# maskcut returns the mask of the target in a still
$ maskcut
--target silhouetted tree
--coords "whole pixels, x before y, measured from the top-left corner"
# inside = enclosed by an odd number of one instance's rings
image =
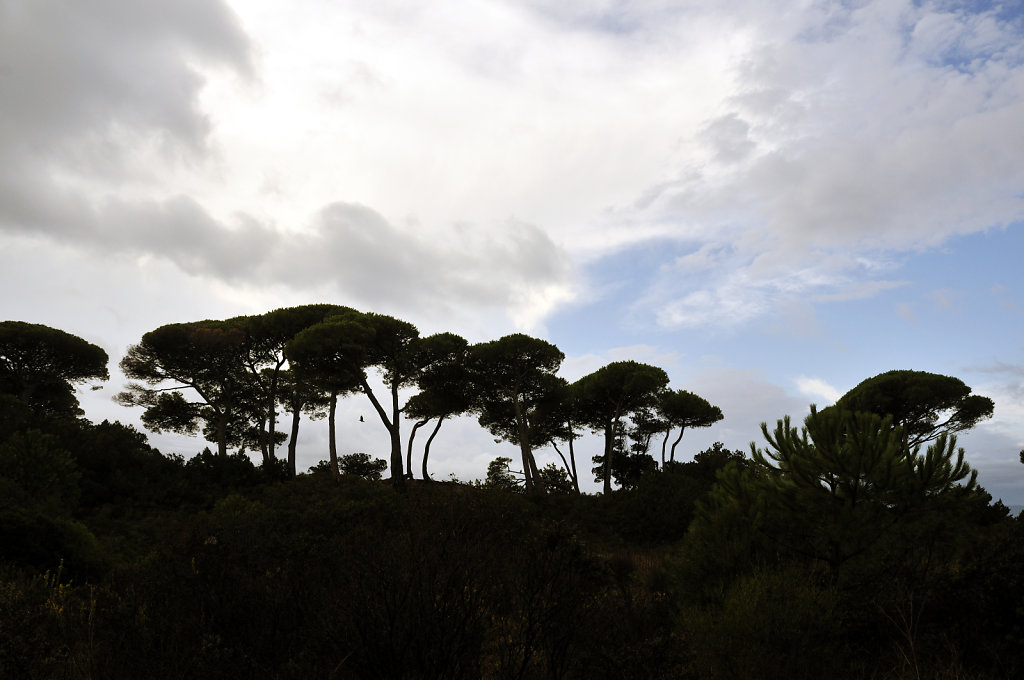
[[[287,355],[315,385],[322,375],[344,386],[355,383],[368,398],[389,433],[391,442],[391,481],[400,487],[404,480],[400,425],[401,418],[400,389],[414,385],[420,371],[419,332],[413,324],[389,316],[372,313],[349,312],[328,318],[323,322],[301,332],[287,345]],[[391,397],[386,409],[368,383],[367,371],[370,367],[378,370]]]
[[[131,383],[115,398],[121,405],[146,407],[141,420],[153,432],[171,431],[196,435],[202,422],[208,425],[204,432],[209,440],[217,443],[219,455],[226,456],[230,429],[243,430],[253,414],[254,394],[253,378],[246,369],[244,362],[246,334],[239,326],[221,321],[201,321],[166,325],[145,334],[139,344],[130,346],[119,366],[127,377],[141,382]],[[183,393],[187,389],[199,397],[198,401],[188,401]]]
[[[323,394],[326,402],[329,431],[329,454],[332,465],[337,469],[337,448],[336,415],[338,396],[359,391],[365,378],[363,346],[367,330],[355,321],[359,314],[353,313],[329,318],[300,332],[286,345],[285,354],[289,362],[291,375],[289,382],[291,389],[288,408],[292,415],[292,427],[295,434],[302,409],[312,405],[315,409]],[[289,459],[294,457],[294,444],[290,444]]]
[[[575,442],[581,435],[579,428],[582,424],[579,418],[580,411],[579,390],[576,385],[571,385],[563,381],[554,398],[545,401],[542,405],[543,410],[542,417],[545,424],[543,431],[546,438],[561,459],[566,472],[576,494],[580,494],[579,479],[575,455]],[[568,459],[563,453],[558,444],[564,441],[567,445]]]
[[[910,448],[936,439],[943,434],[951,434],[971,428],[979,422],[993,416],[994,403],[990,398],[971,394],[971,389],[957,378],[919,371],[895,370],[880,374],[863,381],[840,398],[835,406],[841,409],[873,413],[880,416],[892,416],[894,424],[903,430],[905,448]]]
[[[724,418],[720,408],[712,405],[706,400],[693,393],[683,390],[664,390],[658,397],[657,408],[660,418],[665,424],[665,438],[662,445],[662,465],[665,465],[665,453],[666,445],[672,429],[676,427],[680,428],[679,435],[673,442],[670,453],[669,461],[674,463],[676,447],[680,442],[687,428],[697,428],[708,427]]]
[[[442,424],[447,418],[468,412],[473,407],[473,399],[468,362],[468,343],[463,337],[450,333],[441,333],[422,339],[419,348],[420,356],[419,361],[420,369],[416,378],[416,384],[420,391],[408,399],[403,411],[409,417],[418,419],[409,438],[407,463],[408,473],[412,477],[412,444],[415,430],[426,424],[432,419],[436,419],[436,423],[424,447],[421,469],[423,480],[430,481],[427,466],[430,447]]]
[[[367,453],[353,453],[342,455],[338,460],[338,464],[342,474],[354,476],[373,481],[380,480],[383,472],[388,469],[388,463],[381,459],[372,459]]]
[[[501,456],[491,461],[488,465],[484,482],[484,487],[516,492],[521,492],[523,488],[523,484],[516,478],[512,471],[510,465],[513,459]]]
[[[564,381],[555,375],[564,357],[563,353],[551,343],[521,334],[512,334],[493,341],[477,344],[470,348],[474,404],[480,424],[496,436],[519,445],[521,452],[526,491],[543,493],[545,487],[533,454],[534,441],[547,441],[536,436],[541,423],[544,403],[560,396]]]
[[[2,321],[0,325],[0,392],[11,395],[38,412],[47,416],[74,417],[82,414],[74,390],[76,385],[96,380],[107,380],[109,376],[107,367],[108,355],[103,349],[67,332],[42,325],[16,321]]]
[[[327,392],[311,383],[298,369],[291,369],[280,372],[277,382],[278,401],[282,404],[286,412],[291,414],[290,430],[288,435],[287,456],[287,468],[293,477],[296,473],[297,445],[302,413],[307,413],[314,419],[328,417],[328,460],[334,477],[340,474],[338,467],[335,415],[339,390],[337,384]]]
[[[893,426],[891,415],[884,419],[874,414],[833,409],[819,413],[813,406],[800,433],[784,418],[771,434],[764,423],[761,429],[770,447],[763,450],[751,445],[753,463],[762,474],[752,478],[768,501],[783,510],[788,517],[767,530],[778,533],[779,540],[793,548],[825,562],[836,579],[845,562],[867,550],[884,536],[886,529],[912,510],[948,494],[968,492],[975,488],[977,474],[964,460],[964,449],[957,450],[955,437],[942,433],[922,455],[918,448],[905,449],[902,429]]]
[[[277,408],[280,401],[279,391],[281,374],[286,365],[285,346],[301,331],[324,320],[327,316],[354,311],[350,308],[331,304],[313,304],[276,309],[261,315],[237,317],[227,322],[242,328],[246,335],[243,360],[254,380],[261,406],[255,408],[258,427],[260,432],[259,445],[265,462],[275,458]]]
[[[658,394],[668,383],[668,377],[663,369],[633,361],[622,361],[611,363],[584,377],[575,383],[579,396],[581,422],[604,435],[604,451],[602,455],[602,476],[604,494],[611,493],[612,470],[616,439],[623,435],[623,419],[634,413],[654,404]]]

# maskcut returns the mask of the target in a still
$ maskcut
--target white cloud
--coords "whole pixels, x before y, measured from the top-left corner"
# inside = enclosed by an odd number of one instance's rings
[[[760,428],[762,423],[767,424],[770,432],[778,421],[789,415],[794,426],[799,426],[808,411],[808,403],[805,399],[794,396],[778,385],[768,380],[761,371],[748,369],[712,368],[696,374],[686,381],[685,388],[703,397],[713,404],[721,408],[724,416],[723,420],[709,428],[694,430],[684,440],[684,444],[689,440],[686,450],[695,452],[702,450],[716,441],[722,441],[728,448],[748,451],[751,441],[761,448],[765,443]]]
[[[635,361],[652,365],[664,369],[672,380],[678,378],[681,357],[678,353],[667,351],[651,345],[632,345],[620,347],[610,348],[599,354],[593,353],[575,356],[567,356],[563,362],[559,374],[571,382],[593,372],[610,363],[620,361]]]
[[[904,302],[899,304],[897,308],[897,312],[900,317],[909,322],[916,322],[917,318],[912,305]]]
[[[518,224],[581,263],[655,237],[692,245],[692,255],[667,268],[644,295],[643,312],[670,326],[742,325],[799,296],[831,300],[868,295],[898,284],[876,271],[889,252],[926,247],[1023,216],[1020,157],[1024,147],[1024,54],[1018,28],[987,14],[963,14],[902,2],[814,5],[731,2],[712,7],[662,2],[571,2],[557,9],[490,0],[452,11],[442,6],[265,2],[148,4],[127,12],[96,1],[66,13],[47,1],[8,11],[0,61],[20,66],[0,82],[5,101],[18,102],[0,130],[11,164],[0,166],[0,228],[146,252],[159,252],[193,274],[235,280],[263,245],[323,239],[320,210],[336,204],[365,205],[387,222],[394,276],[372,287],[379,298],[421,285],[411,261],[428,252],[421,265],[444,267],[442,290],[454,303],[498,305],[517,327],[542,328],[544,318],[580,293],[563,273],[532,282],[528,243],[511,244],[509,225]],[[293,267],[262,267],[267,286],[296,277]],[[474,264],[515,282],[480,288]],[[39,50],[52,42],[59,50],[44,61]],[[397,243],[421,245],[407,254]]]
[[[683,277],[660,290],[650,307],[664,310],[662,322],[683,326],[737,324],[766,312],[796,292],[823,300],[840,299],[854,289],[865,296],[898,284],[873,278],[873,264],[890,253],[937,246],[950,237],[1012,222],[1024,216],[1024,200],[1019,191],[1024,172],[1015,160],[1024,150],[1024,59],[1019,26],[999,23],[990,15],[949,14],[927,4],[869,2],[850,7],[827,4],[831,11],[791,14],[792,24],[757,23],[751,48],[736,70],[735,95],[721,102],[725,111],[694,133],[688,145],[696,159],[679,169],[678,180],[658,182],[657,198],[644,207],[645,219],[674,226],[675,233],[700,240],[700,269],[723,273],[706,277]]]
[[[843,393],[820,378],[816,378],[804,376],[800,376],[794,381],[800,393],[810,398],[818,400],[815,402],[821,407],[827,406],[833,404],[841,397]]]
[[[928,296],[936,307],[941,310],[948,310],[954,307],[963,294],[949,287],[946,288],[929,291]]]

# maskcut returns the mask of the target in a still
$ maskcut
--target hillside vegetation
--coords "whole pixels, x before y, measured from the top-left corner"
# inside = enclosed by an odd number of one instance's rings
[[[386,352],[368,349],[391,329],[407,339],[413,336],[403,325],[351,316],[346,312],[306,338],[293,367],[283,355],[263,354],[256,362],[253,337],[238,326],[211,323],[169,333],[128,356],[139,362],[163,352],[162,367],[203,351],[192,385],[159,392],[164,377],[137,372],[138,387],[125,400],[149,400],[147,426],[200,430],[217,446],[188,459],[154,450],[144,434],[119,423],[92,423],[81,417],[73,385],[106,378],[106,355],[67,334],[7,321],[0,325],[0,678],[1015,678],[1024,674],[1024,520],[1011,517],[980,485],[954,435],[991,413],[991,404],[954,378],[900,370],[867,379],[833,407],[813,412],[799,428],[783,417],[748,454],[719,445],[692,455],[668,449],[668,433],[721,419],[722,413],[695,394],[667,390],[662,370],[617,361],[572,386],[554,376],[560,359],[555,347],[521,336],[468,347],[451,336],[433,340],[415,353],[416,360],[386,364]],[[417,387],[425,395],[411,410],[438,424],[451,412],[470,412],[497,435],[521,445],[523,470],[514,474],[508,458],[495,460],[484,479],[472,483],[411,479],[406,450],[379,462],[370,456],[334,454],[307,472],[294,471],[294,451],[277,456],[277,409],[322,399],[323,409],[346,390],[366,393],[365,369],[385,364],[386,383]],[[579,426],[605,434],[605,448],[594,458],[596,479],[615,480],[602,495],[579,494],[572,443]],[[561,468],[529,469],[532,447],[561,443],[569,455]],[[382,406],[381,421],[398,433],[400,419]],[[660,461],[649,453],[653,436],[664,436]],[[259,460],[231,451],[249,444]],[[281,356],[274,376],[266,357]]]

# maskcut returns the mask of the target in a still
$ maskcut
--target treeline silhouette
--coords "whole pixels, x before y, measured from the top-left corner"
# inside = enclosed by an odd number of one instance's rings
[[[79,414],[72,386],[105,377],[105,357],[61,335],[47,348],[45,331],[6,321],[0,331],[0,678],[1015,678],[1024,671],[1024,526],[979,486],[953,435],[992,412],[957,379],[901,370],[868,379],[832,408],[814,412],[799,430],[783,419],[748,456],[719,444],[694,455],[656,462],[643,447],[643,418],[663,415],[657,400],[639,401],[591,427],[609,436],[602,454],[626,461],[646,455],[654,463],[620,469],[620,488],[600,495],[578,494],[568,474],[552,485],[537,471],[531,486],[498,463],[482,481],[462,483],[380,478],[382,470],[369,456],[338,456],[297,475],[283,459],[207,450],[189,459],[156,451],[142,433],[119,423],[90,423]],[[551,399],[528,402],[534,425],[518,429],[515,404],[493,405],[494,431],[529,436],[565,419],[565,401]],[[605,400],[623,374],[658,387],[658,373],[624,365],[592,380]],[[613,467],[598,459],[596,475]]]

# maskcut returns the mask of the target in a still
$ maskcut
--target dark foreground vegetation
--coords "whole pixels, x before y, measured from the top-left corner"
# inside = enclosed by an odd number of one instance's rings
[[[607,435],[594,475],[622,487],[597,496],[580,495],[571,475],[545,469],[517,476],[498,458],[483,481],[471,484],[405,479],[379,480],[388,463],[365,456],[335,456],[305,474],[294,474],[294,461],[269,455],[256,467],[248,455],[226,453],[227,428],[211,428],[218,450],[189,458],[162,455],[130,426],[81,419],[72,384],[106,377],[106,356],[76,338],[7,322],[0,330],[0,678],[169,678],[414,678],[1005,679],[1024,677],[1024,524],[980,487],[953,435],[992,411],[956,379],[904,371],[871,378],[797,428],[784,419],[747,455],[718,445],[692,456],[612,469],[607,457],[643,461],[647,453],[624,443],[644,439],[642,419],[663,413],[642,399],[591,426]],[[534,431],[524,422],[547,403],[509,410],[494,402],[474,407],[489,426],[515,440]],[[582,381],[589,394],[609,394],[613,369]],[[657,372],[620,365],[631,376],[662,381]]]
[[[317,473],[286,479],[280,470],[255,468],[245,457],[203,454],[188,461],[159,455],[128,427],[107,423],[66,425],[46,434],[33,430],[11,437],[5,449],[32,450],[38,464],[4,479],[0,502],[0,678],[1014,678],[1024,671],[1024,527],[977,492],[905,518],[880,520],[870,541],[867,526],[831,527],[858,550],[837,569],[813,555],[802,532],[819,518],[807,516],[769,517],[783,507],[714,509],[714,470],[738,454],[713,449],[611,496],[527,495],[487,487],[449,483],[411,484],[400,494],[387,482]]]

